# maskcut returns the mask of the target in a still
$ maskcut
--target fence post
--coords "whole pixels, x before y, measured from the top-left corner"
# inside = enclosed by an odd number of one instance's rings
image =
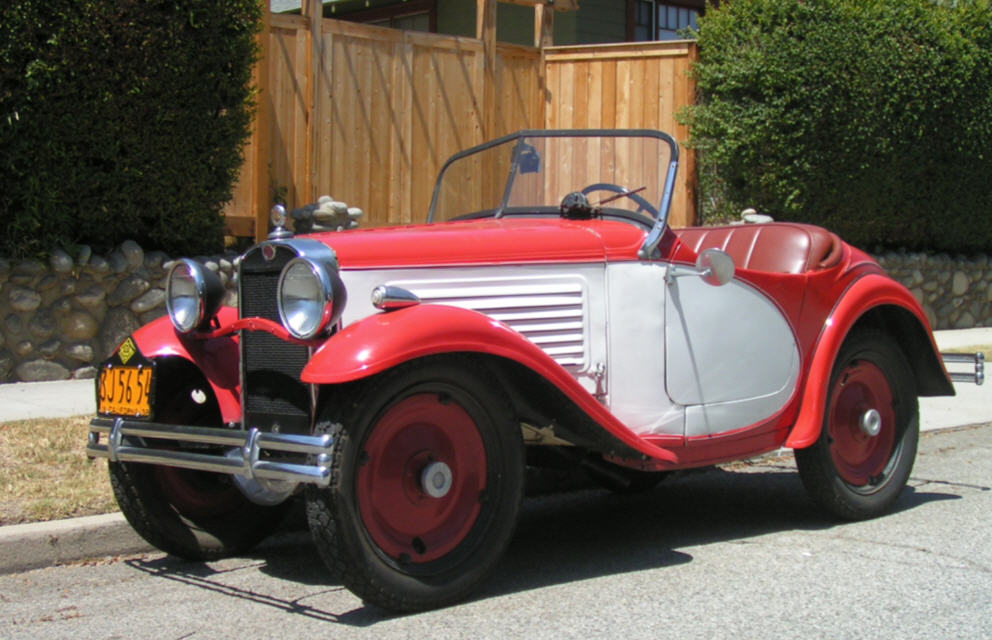
[[[693,226],[699,223],[698,218],[701,210],[699,196],[699,180],[697,160],[697,150],[693,148],[686,148],[684,146],[684,158],[687,199],[685,210],[687,218],[685,222],[685,226]],[[696,104],[697,83],[693,76],[687,73],[684,79],[686,86],[686,93],[681,100],[682,104],[691,105]],[[699,59],[699,50],[696,42],[691,42],[688,49],[688,59],[689,71]]]
[[[550,3],[538,2],[534,7],[534,35],[535,39],[534,46],[538,48],[540,53],[537,72],[538,112],[532,116],[536,118],[536,123],[532,122],[531,126],[538,129],[547,127],[546,120],[550,95],[547,88],[546,48],[554,45],[553,28],[553,9]]]
[[[553,45],[553,17],[554,13],[551,5],[542,1],[534,4],[534,47],[541,49]]]
[[[269,56],[271,47],[270,36],[270,11],[269,0],[259,0],[262,7],[262,23],[258,36],[259,46],[259,59],[255,66],[254,77],[257,94],[253,149],[254,177],[251,193],[251,201],[255,215],[254,234],[256,242],[262,240],[268,235],[268,223],[270,206],[270,170],[269,166],[270,148],[270,130],[272,113],[270,89]],[[242,171],[250,163],[246,162],[242,167]]]
[[[495,137],[496,107],[496,50],[497,0],[477,0],[477,21],[476,38],[482,41],[484,55],[482,121],[483,125],[482,140],[488,140]]]
[[[304,181],[302,192],[305,202],[315,202],[318,196],[316,192],[318,181],[318,142],[320,133],[318,124],[323,121],[318,109],[322,101],[318,100],[318,93],[323,76],[321,69],[323,62],[323,37],[322,33],[323,7],[322,0],[307,0],[304,4],[304,14],[308,19],[308,36],[310,44],[307,57],[307,88],[306,151],[304,173]]]

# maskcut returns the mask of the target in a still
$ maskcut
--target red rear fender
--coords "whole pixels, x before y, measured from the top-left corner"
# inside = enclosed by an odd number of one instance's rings
[[[846,337],[858,322],[881,311],[896,309],[909,320],[900,326],[890,322],[884,328],[897,338],[915,368],[914,373],[919,381],[931,380],[928,391],[925,385],[920,388],[930,396],[953,392],[939,359],[928,320],[919,304],[909,291],[896,282],[883,275],[871,274],[863,277],[852,284],[837,303],[825,323],[814,350],[803,393],[799,415],[786,442],[786,447],[803,448],[815,443],[820,434],[831,375],[837,354]],[[877,317],[884,322],[893,314],[880,313]]]

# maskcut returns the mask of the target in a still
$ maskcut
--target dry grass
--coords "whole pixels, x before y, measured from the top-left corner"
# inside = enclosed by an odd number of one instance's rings
[[[106,460],[89,460],[85,454],[89,415],[70,418],[39,419],[0,423],[0,489],[4,498],[0,502],[0,525],[4,525],[106,513],[116,510],[109,483]]]

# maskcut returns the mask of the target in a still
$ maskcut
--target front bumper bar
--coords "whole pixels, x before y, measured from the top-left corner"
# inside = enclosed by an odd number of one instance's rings
[[[952,381],[969,382],[978,385],[982,385],[984,381],[984,370],[985,356],[983,352],[975,353],[940,353],[941,357],[946,365],[951,364],[962,364],[973,365],[973,370],[965,371],[948,371]]]
[[[236,475],[257,480],[276,480],[311,484],[326,488],[330,481],[330,462],[334,439],[331,435],[310,436],[262,432],[257,429],[237,430],[164,424],[119,418],[98,418],[91,420],[86,450],[88,456],[106,458],[112,462],[137,462]],[[152,447],[144,439],[154,439],[176,445],[216,445],[224,448],[224,453],[208,453]],[[313,463],[303,464],[267,459],[261,455],[265,452],[279,452],[314,455]]]

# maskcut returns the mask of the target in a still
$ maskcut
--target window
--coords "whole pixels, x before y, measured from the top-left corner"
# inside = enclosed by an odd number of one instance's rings
[[[668,40],[681,39],[680,30],[688,27],[697,28],[697,18],[705,11],[703,2],[694,3],[688,2],[679,3],[661,2],[654,0],[634,0],[628,3],[628,38],[633,41]]]

